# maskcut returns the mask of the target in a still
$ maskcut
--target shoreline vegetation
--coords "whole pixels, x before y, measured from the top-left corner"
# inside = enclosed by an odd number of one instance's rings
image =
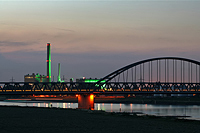
[[[193,120],[179,119],[176,117],[157,116],[145,115],[138,116],[137,113],[125,113],[127,112],[118,113],[92,110],[74,109],[51,108],[33,107],[6,106],[0,106],[0,129],[1,133],[25,132],[34,133],[42,133],[46,132],[50,133],[57,132],[61,133],[64,132],[74,132],[72,133],[81,132],[94,132],[98,133],[107,132],[122,132],[133,133],[131,132],[144,133],[144,132],[151,133],[159,132],[166,133],[170,132],[173,133],[177,132],[192,133],[198,133],[200,129],[200,121]]]

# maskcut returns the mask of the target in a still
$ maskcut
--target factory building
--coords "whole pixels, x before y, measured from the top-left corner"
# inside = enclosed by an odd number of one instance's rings
[[[24,82],[48,82],[48,80],[47,76],[43,75],[39,75],[39,74],[32,73],[32,75],[26,74],[28,75],[24,75]]]

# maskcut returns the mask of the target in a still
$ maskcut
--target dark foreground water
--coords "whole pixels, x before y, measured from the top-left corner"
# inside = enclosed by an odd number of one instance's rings
[[[185,118],[188,119],[200,120],[200,106],[198,105],[184,105],[186,106],[180,105],[162,105],[142,104],[126,104],[108,103],[95,103],[95,110],[103,110],[109,112],[139,112],[150,115],[163,116],[183,116],[183,118],[186,116],[191,116]],[[0,102],[0,105],[17,106],[42,107],[51,107],[51,103],[52,105],[52,107],[61,108],[77,108],[79,104],[75,103],[47,102],[42,101],[38,102],[27,101],[21,102],[23,101],[17,102],[12,102],[14,101],[10,102]]]

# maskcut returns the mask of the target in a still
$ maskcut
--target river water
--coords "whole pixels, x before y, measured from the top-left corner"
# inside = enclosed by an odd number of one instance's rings
[[[95,103],[95,110],[103,110],[107,112],[140,112],[144,114],[160,116],[183,116],[183,118],[188,119],[200,120],[200,106],[198,105],[162,105],[142,104],[129,104],[111,103]],[[52,105],[52,107],[61,108],[78,108],[78,104],[76,103],[55,102],[47,102],[42,101],[38,102],[27,101],[13,102],[15,101],[9,102],[2,102],[4,101],[0,102],[0,105],[15,106],[20,106],[39,107],[51,107],[51,103]],[[186,116],[191,116],[189,117],[184,117]]]

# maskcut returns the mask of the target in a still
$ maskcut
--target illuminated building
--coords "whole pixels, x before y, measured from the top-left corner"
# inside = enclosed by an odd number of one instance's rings
[[[46,76],[33,73],[32,74],[32,75],[27,74],[29,75],[24,75],[24,82],[48,82],[48,78]]]

